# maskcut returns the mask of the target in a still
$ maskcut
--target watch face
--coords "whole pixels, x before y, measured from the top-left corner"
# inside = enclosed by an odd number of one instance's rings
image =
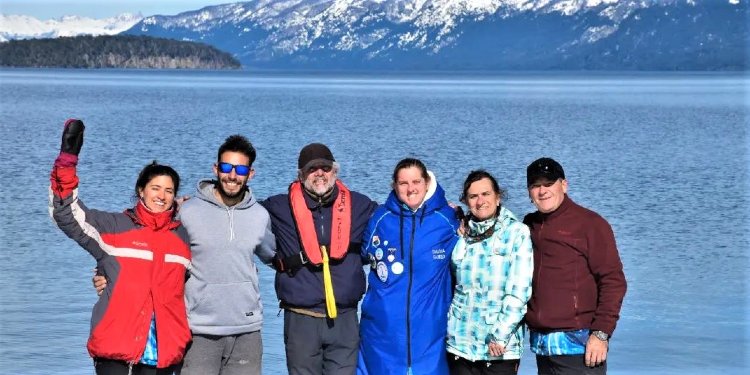
[[[602,341],[607,341],[609,337],[610,336],[606,333],[601,331],[593,331],[592,334]]]

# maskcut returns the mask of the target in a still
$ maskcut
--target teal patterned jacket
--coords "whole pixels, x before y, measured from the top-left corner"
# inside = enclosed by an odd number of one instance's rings
[[[452,266],[455,273],[457,282],[448,317],[447,352],[472,361],[520,359],[525,328],[520,324],[526,311],[526,305],[532,293],[533,255],[529,229],[508,210],[501,206],[497,219],[494,223],[494,232],[490,237],[473,243],[468,237],[462,237],[455,246],[452,256]],[[493,224],[494,218],[483,222],[469,222],[469,233],[482,232]],[[506,353],[499,357],[490,356],[488,344],[493,341],[506,347]]]

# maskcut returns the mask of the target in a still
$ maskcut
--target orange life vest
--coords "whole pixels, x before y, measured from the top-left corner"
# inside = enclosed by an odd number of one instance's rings
[[[289,190],[290,203],[293,215],[299,234],[304,253],[312,264],[319,265],[323,263],[323,257],[314,224],[312,214],[306,203],[301,182],[295,181],[290,185]],[[349,189],[337,179],[336,184],[339,191],[332,208],[332,217],[329,252],[330,259],[342,259],[346,256],[350,242],[351,220],[351,194]]]

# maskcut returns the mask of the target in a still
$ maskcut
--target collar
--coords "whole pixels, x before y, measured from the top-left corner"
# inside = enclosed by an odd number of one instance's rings
[[[465,237],[467,243],[471,243],[480,242],[490,237],[494,234],[498,221],[499,207],[496,215],[485,220],[481,221],[476,221],[473,217],[468,221],[467,230]]]
[[[546,214],[540,213],[542,218],[546,220],[555,218],[560,216],[564,214],[568,209],[574,205],[573,201],[565,194],[562,202],[560,206],[554,211]]]
[[[175,212],[174,207],[167,211],[159,213],[154,213],[145,206],[141,200],[138,200],[138,202],[134,208],[130,212],[126,212],[136,223],[152,229],[156,231],[163,230],[163,229],[170,230],[175,228],[181,224],[173,219]]]
[[[330,206],[335,200],[338,195],[339,190],[337,184],[334,183],[333,189],[324,197],[320,197],[314,196],[310,193],[304,188],[304,184],[302,182],[302,190],[304,193],[303,195],[308,208],[313,210],[319,207]]]

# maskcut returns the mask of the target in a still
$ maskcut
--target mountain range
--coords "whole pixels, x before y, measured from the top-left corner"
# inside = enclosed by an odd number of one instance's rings
[[[205,7],[171,16],[150,16],[142,18],[123,33],[202,42],[233,54],[247,68],[274,69],[403,70],[739,70],[748,70],[748,23],[747,0],[256,0]]]
[[[6,15],[0,14],[0,42],[11,40],[52,38],[85,35],[113,35],[121,33],[129,29],[144,17],[140,14],[124,13],[114,17],[99,19],[77,16],[65,16],[57,19],[43,20],[23,15]]]

